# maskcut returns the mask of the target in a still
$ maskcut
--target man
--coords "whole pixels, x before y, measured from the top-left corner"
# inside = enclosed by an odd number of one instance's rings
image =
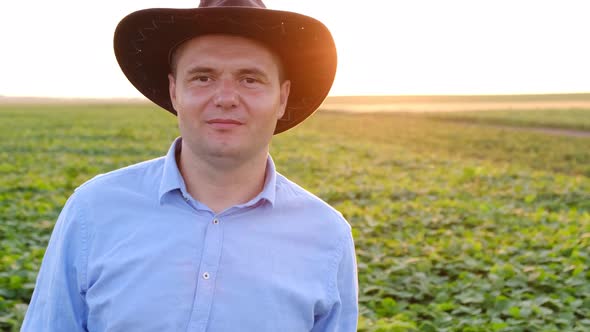
[[[261,1],[202,1],[197,9],[149,9],[133,13],[122,20],[115,33],[114,50],[124,74],[147,98],[178,116],[180,135],[166,156],[98,176],[79,187],[67,202],[57,222],[45,255],[22,331],[355,331],[358,316],[356,263],[350,226],[336,210],[276,172],[268,151],[272,135],[291,128],[312,114],[328,93],[335,75],[336,55],[331,33],[320,22],[299,14],[265,9]]]

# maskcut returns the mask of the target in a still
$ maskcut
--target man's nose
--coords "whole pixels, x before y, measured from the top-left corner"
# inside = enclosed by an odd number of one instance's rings
[[[239,95],[237,89],[236,83],[229,79],[223,79],[218,86],[214,100],[215,106],[220,108],[227,109],[231,109],[236,108],[239,104]]]

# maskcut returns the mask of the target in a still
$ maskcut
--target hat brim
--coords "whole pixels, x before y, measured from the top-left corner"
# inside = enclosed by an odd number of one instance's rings
[[[184,41],[200,35],[211,34],[231,34],[253,39],[261,42],[278,54],[283,62],[286,78],[291,81],[291,90],[284,116],[278,120],[274,134],[283,132],[302,122],[316,110],[327,96],[335,77],[337,62],[336,48],[332,36],[327,28],[317,20],[298,13],[257,8],[239,7],[214,7],[210,8],[178,9],[155,8],[137,11],[125,17],[118,25],[114,37],[114,49],[117,60],[123,72],[129,80],[143,95],[156,104],[176,115],[169,96],[168,75],[170,71],[169,58],[171,50]]]

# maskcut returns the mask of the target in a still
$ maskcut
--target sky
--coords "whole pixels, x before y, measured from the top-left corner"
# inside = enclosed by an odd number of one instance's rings
[[[338,71],[330,95],[506,94],[590,92],[590,1],[584,0],[445,0],[268,0],[264,3],[271,9],[295,11],[318,19],[326,24],[332,32],[338,49]],[[3,2],[0,6],[3,18],[0,22],[0,96],[70,97],[79,98],[137,98],[141,96],[122,74],[115,59],[112,44],[115,27],[124,16],[136,10],[155,7],[188,8],[198,6],[198,0],[127,0],[113,1],[61,0],[21,0]]]

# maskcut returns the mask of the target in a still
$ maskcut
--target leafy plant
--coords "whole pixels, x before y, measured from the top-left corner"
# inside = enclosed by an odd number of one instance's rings
[[[352,115],[320,112],[304,124],[274,138],[271,150],[279,171],[318,195],[341,211],[353,227],[359,268],[360,310],[359,331],[589,331],[590,325],[590,139],[554,136],[436,120],[424,115],[392,114],[366,114]],[[32,293],[37,272],[54,223],[66,199],[78,185],[97,174],[162,155],[177,134],[175,118],[151,106],[132,105],[5,106],[0,110],[0,330],[18,331]],[[575,114],[581,122],[588,121],[589,112]]]

